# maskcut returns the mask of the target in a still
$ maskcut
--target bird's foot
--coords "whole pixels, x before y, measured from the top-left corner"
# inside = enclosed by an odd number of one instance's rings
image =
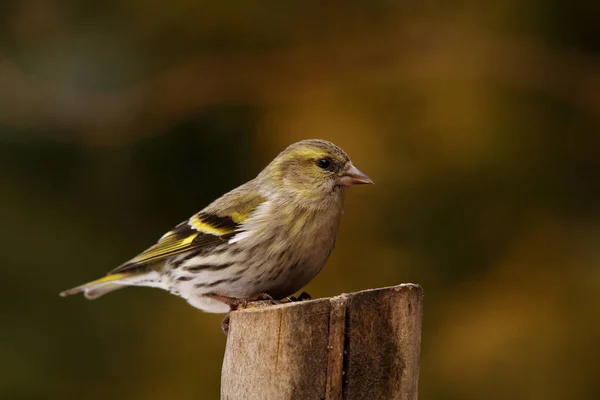
[[[260,293],[260,294],[243,299],[224,296],[213,294],[207,294],[206,296],[229,305],[230,311],[224,318],[221,323],[222,330],[227,337],[230,325],[230,312],[236,310],[240,308],[245,308],[253,306],[251,303],[257,303],[280,304],[280,302],[274,299],[269,295],[265,293]]]
[[[269,294],[265,293],[261,293],[247,298],[240,298],[230,297],[214,294],[206,294],[205,296],[229,305],[231,312],[240,308],[247,308],[250,303],[257,302],[267,302],[271,304],[279,304],[279,302],[273,299]]]
[[[227,313],[221,323],[221,327],[224,334],[227,336],[228,334],[230,323],[230,313]]]
[[[290,296],[286,298],[287,300],[287,302],[298,302],[302,301],[311,300],[312,299],[311,295],[306,292],[301,292],[297,297],[295,296]]]
[[[206,296],[229,305],[231,311],[238,310],[236,309],[251,307],[251,303],[256,303],[281,304],[281,302],[273,299],[268,293],[261,293],[244,299],[224,296],[213,294],[207,294]],[[296,302],[310,300],[313,298],[307,292],[303,292],[296,296],[291,296],[286,298],[286,302]],[[230,323],[230,313],[227,313],[221,323],[221,327],[224,334],[227,336],[229,331]]]

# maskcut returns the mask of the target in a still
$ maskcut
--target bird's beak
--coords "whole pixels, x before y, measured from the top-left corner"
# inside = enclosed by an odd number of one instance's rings
[[[344,169],[340,178],[340,183],[345,186],[350,186],[360,184],[373,184],[373,182],[367,175],[362,172],[357,168],[350,162],[344,167]]]

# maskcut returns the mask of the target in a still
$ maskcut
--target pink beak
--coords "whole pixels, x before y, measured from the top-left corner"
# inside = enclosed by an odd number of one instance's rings
[[[344,169],[340,179],[340,183],[345,186],[350,186],[360,184],[373,184],[373,182],[367,175],[362,172],[351,163],[353,162],[348,162]]]

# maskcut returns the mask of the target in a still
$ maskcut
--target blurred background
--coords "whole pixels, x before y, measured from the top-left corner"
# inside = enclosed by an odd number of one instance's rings
[[[600,314],[597,309],[600,275],[600,2],[543,0],[488,2],[468,0],[452,4],[437,0],[422,2],[374,0],[368,2],[144,0],[5,0],[0,3],[0,287],[0,397],[8,399],[217,399],[225,338],[220,329],[221,316],[202,313],[163,291],[139,288],[125,289],[90,303],[81,297],[60,299],[57,292],[98,277],[147,247],[166,231],[220,195],[255,176],[283,147],[303,138],[324,138],[339,144],[377,185],[350,189],[336,249],[324,271],[307,288],[314,298],[413,281],[426,291],[420,389],[422,399],[598,399],[600,395]]]

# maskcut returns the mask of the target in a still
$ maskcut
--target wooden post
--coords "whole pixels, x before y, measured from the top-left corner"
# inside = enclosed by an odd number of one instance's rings
[[[390,399],[417,400],[423,294],[421,286],[413,284],[404,284],[394,287],[375,289],[324,299],[253,308],[232,312],[222,371],[221,400],[266,399],[270,400],[321,399]]]

